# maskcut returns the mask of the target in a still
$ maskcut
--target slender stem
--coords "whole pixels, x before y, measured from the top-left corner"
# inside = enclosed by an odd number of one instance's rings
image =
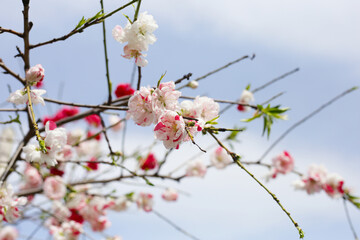
[[[290,71],[268,82],[257,88],[256,88],[250,92],[254,93],[265,88],[270,85],[290,75],[299,71],[301,69],[297,68],[295,69]]]
[[[0,109],[0,112],[13,112],[26,111],[26,108],[23,108],[19,109]]]
[[[286,214],[297,229],[301,238],[305,237],[304,236],[303,230],[299,227],[298,223],[294,221],[295,220],[291,217],[290,212],[287,211],[280,202],[280,200],[276,197],[277,196],[273,193],[256,178],[252,173],[248,171],[245,167],[240,161],[240,156],[235,153],[230,151],[227,147],[225,147],[223,143],[210,131],[210,135],[214,138],[221,147],[225,149],[227,153],[231,156],[234,162],[241,168],[250,176],[272,197],[282,210],[282,211],[286,213]]]
[[[108,59],[107,48],[106,37],[106,33],[105,18],[102,23],[103,33],[103,38],[104,52],[105,58],[106,74],[108,89],[108,103],[109,105],[112,101],[112,83],[110,80]],[[104,9],[103,0],[100,0],[101,7],[102,11],[102,13],[104,13]]]
[[[86,104],[74,103],[57,100],[48,98],[44,98],[45,101],[54,103],[62,105],[74,106],[88,108],[97,108],[101,109],[120,110],[126,111],[129,109],[126,107],[118,107],[114,106],[100,105],[92,105]]]
[[[103,128],[103,132],[107,143],[109,149],[110,155],[113,155],[114,153],[111,146],[110,141],[107,134],[107,130],[104,120],[100,114],[97,115],[99,116],[101,120],[101,124]]]
[[[202,76],[197,78],[194,80],[192,81],[199,81],[205,78],[222,70],[232,65],[245,59],[249,58],[249,57],[250,56],[246,55],[242,57],[231,62],[230,62],[223,66],[208,73]],[[252,55],[249,60],[253,60],[255,56],[256,55]],[[178,88],[176,89],[179,90],[183,88],[187,86],[185,85]]]
[[[139,13],[141,2],[141,0],[138,0],[138,4],[136,9],[133,22],[135,22],[137,19]]]
[[[354,236],[354,239],[357,240],[359,239],[357,235],[351,220],[347,205],[346,200],[346,198],[343,198],[343,200],[344,208],[347,220],[349,224],[351,230]]]
[[[180,227],[172,221],[167,218],[163,215],[161,214],[157,211],[153,209],[152,212],[157,216],[173,227],[180,232],[187,236],[191,239],[195,240],[199,240],[200,239],[191,234],[186,231]]]
[[[45,146],[45,142],[44,141],[40,135],[39,129],[36,121],[31,98],[31,91],[29,86],[27,82],[26,91],[27,89],[28,101],[28,105],[31,116],[30,118],[32,121],[32,125],[35,131],[35,134],[37,139],[39,143],[40,148],[43,153],[46,153],[47,151]]]
[[[122,6],[107,14],[102,17],[95,20],[89,23],[85,24],[81,27],[77,29],[74,29],[69,33],[61,37],[52,39],[45,42],[42,42],[34,45],[30,45],[30,49],[36,48],[42,46],[54,43],[59,41],[63,41],[74,35],[78,33],[82,33],[85,29],[91,26],[99,23],[106,19],[114,14],[138,1],[139,0],[134,0]]]
[[[271,146],[267,149],[259,159],[257,162],[261,162],[274,147],[284,138],[292,131],[299,126],[317,114],[330,105],[334,102],[348,94],[357,89],[359,87],[354,87],[352,88],[347,90],[330,100],[300,120],[294,124],[283,133],[279,138],[275,140]]]
[[[138,67],[138,75],[137,90],[141,89],[140,88],[142,75],[141,72],[141,67]]]

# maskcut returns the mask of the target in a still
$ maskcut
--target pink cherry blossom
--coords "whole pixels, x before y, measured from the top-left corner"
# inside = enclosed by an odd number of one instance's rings
[[[44,182],[44,186],[43,187],[45,195],[49,198],[53,200],[59,200],[63,198],[65,196],[66,192],[66,187],[64,182],[62,178],[58,176],[50,176],[52,177],[47,177]]]
[[[152,99],[153,109],[156,115],[157,120],[161,115],[162,115],[164,111],[169,110],[175,111],[178,105],[178,99],[181,95],[181,92],[175,90],[175,83],[171,81],[159,84],[158,88],[156,88],[152,95]]]
[[[232,162],[232,158],[231,157],[226,151],[226,150],[221,147],[218,147],[215,151],[211,156],[211,161],[214,166],[218,169],[222,169],[224,168]]]
[[[214,100],[210,98],[205,96],[201,97],[197,96],[194,101],[194,103],[196,106],[198,113],[198,118],[200,118],[205,122],[209,121],[219,116],[219,104],[214,101]]]
[[[185,127],[185,123],[182,117],[177,114],[176,112],[168,110],[160,117],[159,121],[155,126],[154,130],[155,134],[155,137],[160,140],[163,141],[165,148],[169,149],[174,148],[178,149],[183,140],[186,135]]]
[[[186,170],[186,174],[187,176],[204,177],[207,171],[207,168],[201,159],[197,159],[189,163]]]
[[[331,173],[327,175],[323,188],[328,195],[333,198],[339,198],[343,196],[344,192],[344,187],[343,189],[344,181],[343,179],[339,174],[335,173]]]
[[[112,115],[109,117],[109,121],[110,125],[114,125],[112,128],[110,128],[114,131],[118,131],[122,129],[124,124],[123,123],[121,120],[123,120],[119,117],[114,115]],[[117,124],[115,125],[113,124]]]
[[[172,188],[168,188],[163,192],[162,197],[163,199],[167,201],[176,201],[178,197],[178,194],[176,190]]]
[[[117,198],[114,201],[114,205],[111,206],[110,209],[118,212],[123,211],[128,209],[129,206],[130,208],[131,202],[128,198],[124,196],[121,196]]]
[[[276,174],[279,173],[284,174],[288,173],[292,171],[294,167],[294,160],[290,154],[286,151],[283,152],[283,153],[279,155],[272,159],[273,164],[272,165],[275,171],[274,173],[276,178]]]
[[[137,197],[136,201],[138,208],[140,208],[144,210],[146,212],[150,212],[152,211],[153,203],[153,195],[148,193],[145,193],[141,192]]]
[[[25,76],[27,81],[29,81],[32,85],[37,83],[43,81],[44,77],[44,70],[41,64],[37,64],[26,71],[26,76]]]
[[[133,120],[134,120],[137,125],[144,126],[148,126],[150,125],[157,120],[154,115],[153,113],[152,102],[152,96],[153,89],[149,88],[141,87],[140,90],[136,91],[135,92],[133,96],[129,99],[128,106],[129,108],[128,113]]]
[[[140,159],[140,168],[143,170],[149,170],[153,169],[157,167],[157,161],[154,154],[153,153],[149,153],[146,158]]]
[[[243,91],[239,100],[239,102],[240,104],[238,105],[237,109],[240,111],[249,111],[250,109],[250,107],[248,106],[239,105],[242,104],[249,104],[249,103],[254,101],[254,98],[253,93],[247,90],[243,90]]]
[[[124,58],[129,59],[134,58],[135,60],[136,65],[140,67],[145,67],[148,63],[148,62],[144,57],[148,56],[147,55],[140,52],[139,50],[133,49],[130,48],[129,45],[126,45],[124,48],[124,55],[122,55]]]
[[[305,176],[300,180],[295,181],[293,184],[295,188],[295,189],[306,190],[308,194],[312,194],[318,192],[320,192],[323,188],[327,175],[327,171],[324,166],[320,165],[316,165],[314,164],[309,167],[308,174],[309,175]]]
[[[25,89],[22,89],[18,90],[14,91],[16,92],[11,93],[7,100],[7,101],[16,104],[14,105],[25,104],[28,102],[28,95],[26,90]],[[35,105],[40,103],[41,104],[44,106],[45,104],[44,99],[40,96],[46,93],[46,90],[42,89],[34,89],[30,91],[30,95],[32,103],[33,104]]]
[[[9,226],[6,226],[0,229],[0,240],[16,240],[18,237],[18,232],[15,227],[11,226],[7,225]]]
[[[8,222],[12,222],[19,218],[20,216],[20,212],[19,207],[24,205],[27,203],[27,199],[24,197],[18,197],[14,196],[13,187],[9,184],[5,183],[1,185],[0,190],[0,223],[2,219]]]
[[[38,170],[30,165],[31,164],[27,164],[26,168],[24,172],[25,188],[36,188],[42,185],[43,181],[43,180]]]

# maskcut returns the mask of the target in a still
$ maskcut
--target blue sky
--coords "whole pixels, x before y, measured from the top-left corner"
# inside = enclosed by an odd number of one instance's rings
[[[249,82],[254,88],[299,66],[300,71],[284,80],[271,86],[255,95],[257,102],[261,102],[280,92],[287,92],[274,102],[291,108],[288,121],[275,123],[270,140],[261,137],[261,121],[249,125],[248,131],[240,136],[241,143],[237,147],[237,151],[247,160],[257,159],[263,152],[283,131],[320,105],[343,91],[360,83],[360,33],[358,28],[360,3],[354,0],[334,1],[289,1],[279,0],[265,1],[225,0],[220,2],[200,0],[166,1],[157,0],[144,2],[141,11],[147,11],[154,16],[160,28],[154,33],[159,40],[147,51],[149,63],[143,70],[143,85],[153,85],[166,70],[165,81],[174,80],[191,71],[195,78],[244,55],[256,54],[254,61],[246,60],[200,82],[198,90],[184,90],[183,95],[206,95],[219,99],[236,100]],[[297,232],[286,216],[269,196],[239,169],[234,166],[222,171],[210,170],[205,178],[184,180],[180,185],[169,184],[191,193],[191,197],[181,196],[177,204],[168,204],[157,198],[156,209],[190,232],[202,239],[297,239]],[[360,112],[357,104],[360,99],[360,90],[342,99],[297,129],[272,151],[265,161],[270,162],[271,157],[286,149],[294,156],[297,169],[304,172],[311,163],[323,163],[330,172],[337,172],[345,178],[346,185],[352,187],[360,196],[359,157]],[[41,63],[46,70],[45,87],[50,98],[58,98],[60,85],[63,85],[62,100],[96,104],[106,99],[107,95],[101,29],[99,25],[65,41],[31,51],[31,65]],[[323,193],[309,197],[303,192],[295,192],[289,184],[298,177],[289,174],[267,184],[273,190],[303,228],[307,239],[351,239],[352,235],[347,224],[341,200],[332,200]],[[99,10],[99,1],[80,0],[74,1],[67,0],[59,1],[32,1],[30,13],[34,26],[31,33],[31,42],[36,43],[63,35],[72,29],[83,16],[89,17]],[[145,214],[133,208],[127,213],[115,217],[110,233],[119,233],[125,239],[187,239],[152,214]],[[121,57],[123,46],[111,38],[111,30],[116,24],[124,25],[126,20],[121,13],[106,21],[109,51],[111,78],[114,84],[129,81],[133,63]],[[12,58],[16,53],[15,45],[21,46],[21,42],[13,36],[0,34],[0,56],[8,66],[21,73],[22,67],[20,60]],[[0,26],[21,30],[21,1],[3,0],[4,9],[0,17]],[[129,148],[133,148],[139,135],[151,143],[153,137],[150,130],[130,125]],[[239,120],[247,116],[234,110],[220,117],[221,126],[244,126]],[[189,144],[185,144],[169,166],[175,166],[189,157],[189,151],[196,153],[197,149]],[[2,103],[8,96],[6,84],[11,84],[13,91],[21,86],[7,76],[0,76]],[[355,226],[359,226],[360,220],[359,210],[349,206]],[[108,12],[126,1],[105,1],[105,8]],[[57,106],[53,104],[44,111],[40,106],[36,110],[39,115],[55,111]],[[251,167],[257,176],[262,177],[267,171],[260,167]],[[208,140],[202,138],[198,141],[206,147]],[[7,114],[0,113],[1,121],[6,120]],[[123,13],[131,15],[134,9],[130,8]],[[123,186],[122,191],[126,192],[131,187]],[[202,157],[208,159],[208,154]]]

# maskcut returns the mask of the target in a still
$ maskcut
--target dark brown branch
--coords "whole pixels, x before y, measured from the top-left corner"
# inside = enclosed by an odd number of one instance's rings
[[[110,155],[113,155],[114,153],[111,146],[110,141],[107,134],[107,129],[104,121],[101,115],[99,113],[98,116],[99,116],[101,120],[101,124],[103,128],[102,131],[104,133],[105,139],[107,143],[109,149]]]
[[[54,103],[62,105],[74,106],[78,107],[91,108],[96,108],[106,110],[119,110],[126,111],[129,109],[126,107],[118,107],[114,106],[100,105],[95,105],[83,104],[67,102],[53,99],[48,98],[44,98],[45,101]]]
[[[93,21],[85,24],[81,27],[78,29],[74,29],[67,34],[61,37],[57,38],[44,42],[39,43],[34,45],[30,45],[30,49],[36,48],[42,46],[54,43],[59,41],[63,41],[76,34],[79,33],[83,32],[85,29],[93,25],[101,23],[102,21],[111,16],[117,12],[129,6],[138,1],[139,0],[134,0],[113,11],[108,14],[104,15],[104,16]]]
[[[7,29],[0,27],[0,34],[5,33],[3,32],[10,33],[17,36],[21,38],[23,38],[23,34],[15,31],[11,29]]]
[[[23,111],[27,111],[26,108],[22,108],[20,109],[0,109],[0,112],[16,112]]]
[[[141,89],[140,88],[142,75],[141,72],[141,67],[138,67],[138,75],[137,90]]]
[[[15,78],[19,81],[24,85],[25,85],[25,79],[19,76],[21,75],[17,74],[7,67],[2,60],[1,58],[0,61],[0,67],[6,71],[3,73],[8,74],[9,74]]]
[[[185,80],[189,80],[192,75],[192,73],[189,73],[183,76],[183,77],[179,79],[174,82],[175,84],[175,85],[180,83],[184,80],[187,79]]]

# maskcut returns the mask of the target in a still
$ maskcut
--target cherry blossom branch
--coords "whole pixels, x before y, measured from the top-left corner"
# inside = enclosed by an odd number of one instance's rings
[[[51,40],[45,41],[47,42],[42,42],[34,45],[30,45],[30,49],[36,48],[42,46],[54,43],[59,41],[63,41],[74,35],[78,33],[82,33],[85,29],[93,25],[100,23],[107,18],[118,12],[123,9],[131,5],[136,2],[138,2],[138,0],[134,0],[122,6],[107,14],[106,14],[102,17],[95,19],[95,20],[88,23],[86,23],[81,27],[77,29],[76,28],[71,31],[67,34],[61,37],[55,38]]]
[[[56,104],[72,106],[88,108],[96,108],[106,110],[114,110],[127,111],[128,109],[127,107],[107,106],[109,105],[92,105],[86,104],[74,103],[57,100],[53,99],[47,98],[44,97],[43,99],[48,102],[56,103]]]
[[[226,147],[224,145],[214,134],[213,132],[209,131],[208,131],[210,135],[214,138],[219,145],[220,146],[225,149],[227,153],[231,156],[234,162],[241,168],[251,177],[270,195],[283,211],[289,218],[293,224],[297,229],[299,233],[300,238],[304,238],[304,234],[302,229],[299,226],[297,222],[296,223],[292,217],[291,218],[290,212],[287,211],[280,202],[280,200],[276,197],[277,196],[273,193],[255,177],[252,173],[247,170],[243,164],[239,160],[241,157],[235,153],[231,151]]]
[[[198,240],[200,239],[191,234],[186,231],[170,220],[163,215],[161,214],[157,211],[153,209],[152,212],[161,219],[163,220],[170,225],[180,232],[192,239],[197,240]]]
[[[231,62],[230,62],[223,66],[208,73],[202,76],[197,78],[194,80],[192,81],[197,81],[197,82],[203,79],[208,77],[209,76],[218,72],[228,67],[245,59],[250,58],[250,60],[253,60],[255,58],[255,54],[254,54],[250,57],[247,55],[244,56]],[[176,89],[179,90],[183,88],[187,86],[185,85],[178,88]]]
[[[138,75],[137,90],[141,89],[140,88],[142,75],[141,72],[141,67],[138,67]]]
[[[31,27],[29,21],[29,0],[23,0],[23,7],[24,5],[23,15],[24,33],[23,32],[24,48],[24,65],[25,73],[30,67],[30,52],[29,35],[30,29]]]
[[[259,159],[257,162],[260,163],[275,146],[292,131],[299,126],[308,120],[336,101],[355,90],[359,88],[357,87],[353,87],[349,89],[338,95],[324,104],[294,124],[289,128],[277,139],[273,142],[270,146],[263,154]]]
[[[102,132],[104,133],[105,139],[107,143],[110,154],[111,155],[115,154],[114,153],[111,146],[110,141],[107,134],[107,129],[103,118],[99,113],[98,116],[100,117],[102,128],[103,126]]]
[[[46,153],[47,151],[46,146],[45,148],[45,143],[40,134],[38,125],[35,119],[35,114],[33,108],[31,97],[31,92],[30,87],[28,81],[26,87],[27,91],[28,101],[28,106],[30,118],[32,122],[32,126],[33,126],[35,132],[36,138],[39,143],[40,148],[43,153]]]
[[[240,103],[236,101],[223,100],[217,99],[212,99],[216,102],[221,103],[233,104],[245,106],[250,107],[256,110],[259,108],[255,105],[247,104]],[[196,98],[194,97],[185,96],[181,96],[178,98],[189,99],[193,100]]]
[[[181,78],[175,81],[174,80],[175,85],[180,83],[184,80],[187,79],[185,80],[189,80],[192,75],[192,73],[189,73],[185,75]]]
[[[266,83],[259,87],[252,90],[251,92],[254,93],[265,88],[270,85],[282,79],[299,71],[300,70],[299,68],[295,68],[295,69],[283,74],[283,75],[280,76]]]
[[[17,108],[13,109],[0,109],[0,112],[16,112],[23,111],[27,111],[26,108],[16,109]]]
[[[109,106],[112,101],[112,83],[110,80],[109,70],[109,66],[108,61],[109,63],[107,51],[106,34],[105,19],[102,21],[103,37],[104,52],[105,58],[106,76],[107,80],[108,90],[108,105],[109,103]],[[101,10],[103,11],[101,11],[104,15],[104,9],[103,0],[100,0]]]
[[[10,33],[17,36],[21,38],[23,38],[23,34],[18,32],[11,29],[7,29],[0,27],[0,34],[4,33],[7,32],[5,33]]]
[[[357,240],[359,239],[356,233],[355,229],[351,220],[347,205],[345,196],[343,199],[343,203],[346,216],[348,222],[351,230],[354,236],[354,239]]]
[[[19,81],[24,85],[25,85],[25,79],[19,76],[21,75],[17,74],[7,67],[2,60],[1,58],[0,61],[0,67],[6,71],[3,73],[8,74],[9,74],[15,78]]]
[[[134,23],[136,21],[139,13],[141,2],[141,0],[138,0],[137,8],[136,8],[133,21]]]

